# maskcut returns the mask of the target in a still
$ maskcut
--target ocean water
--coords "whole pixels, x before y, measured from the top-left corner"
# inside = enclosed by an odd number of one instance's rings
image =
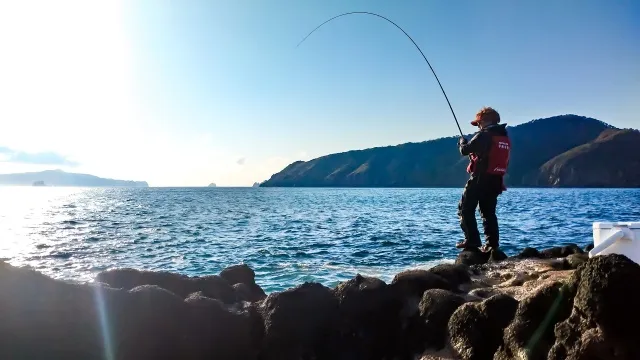
[[[91,281],[97,272],[116,267],[174,271],[190,275],[216,274],[227,266],[245,262],[255,270],[257,281],[268,293],[288,288],[306,281],[315,281],[332,286],[359,273],[389,281],[399,271],[410,268],[427,268],[442,262],[453,261],[458,251],[454,246],[462,237],[457,216],[457,205],[462,189],[322,189],[276,188],[100,188],[0,187],[0,258],[16,266],[28,266],[56,278]],[[527,245],[540,248],[568,243],[586,244],[592,240],[592,221],[640,221],[640,189],[510,189],[499,198],[498,210],[503,250],[511,256]]]

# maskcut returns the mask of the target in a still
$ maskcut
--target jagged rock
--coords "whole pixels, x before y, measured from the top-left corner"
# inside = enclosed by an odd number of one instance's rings
[[[640,266],[623,255],[613,254],[592,257],[575,272],[571,280],[572,288],[576,290],[572,313],[569,318],[555,327],[555,343],[549,354],[549,359],[555,360],[564,359],[572,360],[585,359],[640,359],[640,349],[637,345],[637,325],[640,321],[640,309],[633,303],[640,295],[640,287],[637,280],[640,276]]]
[[[546,359],[548,351],[554,342],[553,328],[555,324],[566,319],[571,311],[571,294],[569,289],[563,282],[554,282],[542,286],[536,292],[520,301],[513,321],[504,331],[503,347],[497,353],[495,359],[500,360],[514,359],[524,355],[527,360]]]
[[[468,266],[463,264],[439,264],[427,270],[447,280],[452,287],[458,289],[461,285],[470,284],[471,282],[471,278],[469,272],[470,271]]]
[[[333,349],[327,346],[331,339],[332,333],[336,327],[338,319],[338,300],[330,289],[318,283],[307,282],[296,287],[280,292],[273,292],[259,304],[258,310],[264,320],[265,335],[262,348],[259,356],[261,360],[291,360],[321,358],[327,358]]]
[[[360,276],[359,274],[354,278],[339,284],[333,291],[339,302],[339,323],[336,337],[332,343],[336,350],[332,358],[350,360],[381,359],[387,357],[392,357],[399,352],[411,351],[407,345],[411,343],[411,339],[402,336],[403,330],[408,328],[411,315],[410,309],[405,309],[405,301],[401,294],[396,287],[390,286],[376,278]]]
[[[455,260],[455,264],[475,265],[479,265],[487,263],[489,259],[490,254],[482,252],[478,249],[466,249],[461,251]]]
[[[202,291],[205,296],[220,300],[224,303],[231,304],[236,301],[235,291],[229,283],[220,276],[214,275],[199,277],[190,277],[183,275],[173,273],[138,270],[127,268],[114,269],[101,272],[96,276],[96,280],[107,284],[112,287],[129,290],[142,285],[155,285],[174,293],[184,299],[194,292]]]
[[[452,315],[448,323],[448,329],[451,347],[459,358],[465,360],[473,360],[492,359],[495,352],[502,344],[503,329],[509,324],[518,306],[518,301],[504,293],[494,296],[479,303],[466,303],[460,306]]]
[[[442,289],[432,289],[424,292],[422,299],[419,305],[420,313],[420,317],[423,324],[423,331],[420,332],[421,338],[425,341],[424,345],[428,348],[439,350],[445,347],[447,335],[447,325],[452,314],[463,304],[468,301],[464,297]]]

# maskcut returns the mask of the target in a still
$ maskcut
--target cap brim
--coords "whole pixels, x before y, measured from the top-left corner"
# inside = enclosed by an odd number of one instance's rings
[[[475,121],[471,121],[470,124],[474,126],[478,126],[478,121],[474,120]]]

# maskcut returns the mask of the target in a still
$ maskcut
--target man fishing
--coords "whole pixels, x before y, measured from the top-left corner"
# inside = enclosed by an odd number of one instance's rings
[[[509,161],[511,143],[505,128],[506,124],[499,125],[500,121],[500,114],[491,107],[482,107],[471,124],[478,127],[479,131],[468,141],[462,136],[458,143],[460,154],[470,157],[470,162],[467,168],[470,177],[466,184],[458,206],[458,214],[465,239],[456,244],[456,248],[469,249],[477,249],[481,247],[481,240],[476,221],[475,212],[478,205],[482,219],[485,237],[485,243],[480,250],[486,252],[499,248],[499,231],[496,213],[497,198],[505,190],[504,179]]]

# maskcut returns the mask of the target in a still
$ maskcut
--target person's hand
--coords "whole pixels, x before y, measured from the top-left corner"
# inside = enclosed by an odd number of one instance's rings
[[[459,141],[458,142],[459,146],[467,144],[467,140],[464,137],[460,137]]]

